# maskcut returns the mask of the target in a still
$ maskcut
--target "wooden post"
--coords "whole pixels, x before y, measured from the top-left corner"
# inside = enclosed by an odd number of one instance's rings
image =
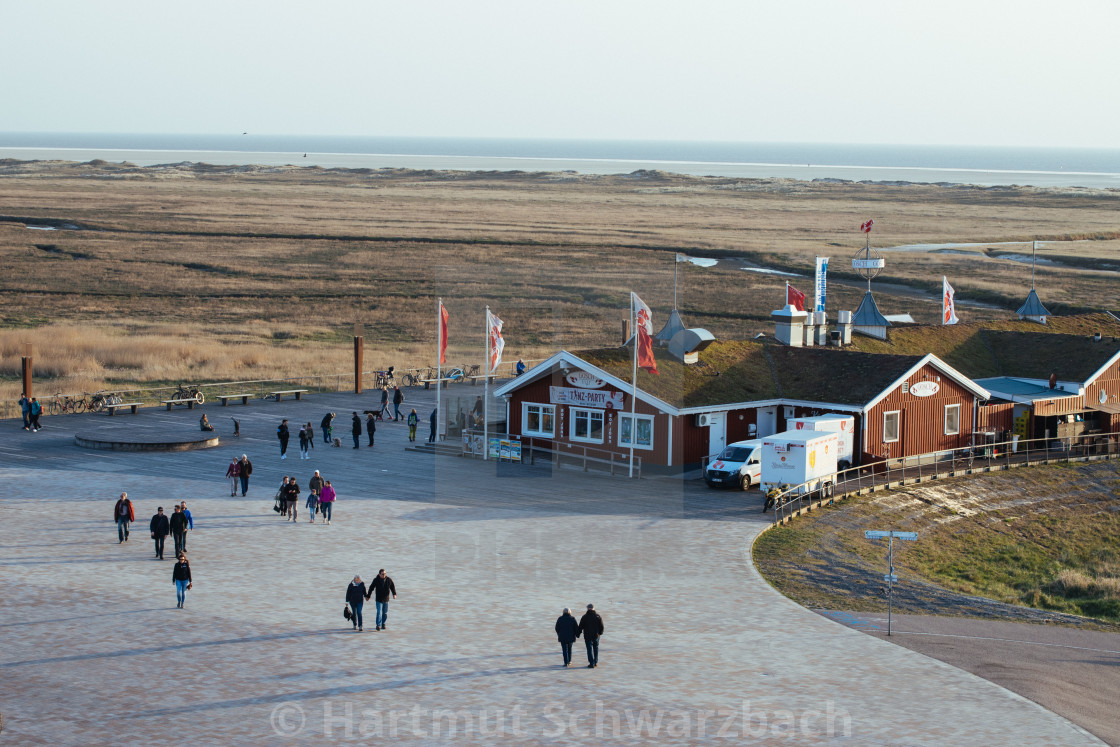
[[[355,394],[362,394],[362,377],[364,357],[364,339],[362,326],[356,323],[354,326],[354,358]]]
[[[29,400],[32,396],[32,353],[33,351],[31,343],[23,343],[22,348],[23,356],[21,360],[21,365],[23,393]]]

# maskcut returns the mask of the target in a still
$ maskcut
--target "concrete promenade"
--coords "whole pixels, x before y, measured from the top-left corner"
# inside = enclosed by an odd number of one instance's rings
[[[764,527],[758,497],[669,478],[635,480],[408,452],[404,424],[381,424],[374,448],[351,449],[350,412],[374,407],[375,395],[322,394],[297,402],[254,401],[247,407],[203,406],[223,440],[217,449],[164,454],[91,451],[73,445],[74,432],[110,424],[106,415],[44,417],[45,430],[28,434],[7,420],[0,440],[0,712],[4,716],[0,744],[301,744],[393,740],[422,744],[649,744],[1100,744],[1099,740],[1049,711],[977,676],[833,622],[780,596],[753,570],[750,543]],[[175,607],[170,538],[165,562],[154,560],[146,525],[157,507],[186,499],[196,521],[187,543],[195,582],[183,611]],[[271,509],[282,474],[295,474],[304,490],[314,469],[333,481],[339,495],[332,526],[308,525],[301,501],[299,525],[283,522]],[[365,608],[366,632],[355,633],[341,616],[346,585],[356,572],[369,581],[382,566],[394,577],[400,597],[391,603],[387,632],[374,632],[372,601]],[[590,601],[604,614],[599,668],[587,670],[582,643],[577,641],[573,668],[564,670],[552,626],[564,605],[579,615]],[[110,419],[154,434],[196,431],[200,411],[150,409]],[[230,497],[224,473],[231,456],[244,453],[255,463],[248,497]],[[133,498],[138,513],[130,541],[119,546],[110,513],[122,489]],[[412,390],[403,408],[418,407],[423,441],[435,392]],[[314,423],[317,441],[311,461],[299,460],[297,434],[300,421]],[[324,445],[318,423],[328,409],[336,411],[341,450]],[[294,426],[288,459],[280,462],[275,429],[283,416]],[[229,415],[241,419],[241,438],[233,438]]]

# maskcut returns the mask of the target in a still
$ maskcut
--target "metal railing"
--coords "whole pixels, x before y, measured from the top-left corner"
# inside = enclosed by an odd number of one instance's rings
[[[612,450],[590,447],[579,444],[566,444],[564,449],[557,448],[553,440],[522,436],[522,463],[535,464],[537,454],[547,454],[555,466],[560,466],[565,462],[579,465],[585,473],[589,471],[589,465],[606,465],[610,475],[614,476],[616,468],[627,474],[629,470],[629,454],[620,454]],[[634,455],[635,476],[641,478],[642,459],[639,455]]]
[[[767,493],[766,512],[772,504],[775,524],[782,524],[806,511],[854,495],[955,476],[1006,470],[1020,467],[1061,462],[1085,462],[1120,457],[1120,432],[1105,433],[1090,433],[1074,437],[1031,439],[1019,439],[904,457],[884,459],[834,473],[819,479],[793,486],[783,486],[775,493]]]

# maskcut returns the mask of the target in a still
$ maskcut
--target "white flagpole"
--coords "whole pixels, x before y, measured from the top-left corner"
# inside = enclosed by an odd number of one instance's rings
[[[629,472],[628,477],[633,478],[635,425],[636,421],[637,363],[638,341],[634,296],[632,291],[631,296],[631,326],[633,346],[632,391],[632,403],[630,445],[629,452]],[[621,431],[622,424],[620,419],[619,427]]]
[[[439,418],[442,411],[441,400],[441,381],[442,377],[441,368],[441,353],[443,346],[443,313],[442,298],[439,298],[437,304],[437,394],[436,398],[437,418],[437,435],[439,430]]]
[[[486,305],[485,320],[485,327],[484,360],[483,371],[485,376],[484,380],[483,443],[483,449],[484,461],[488,460],[488,390],[490,355],[490,325],[491,327],[489,307]]]
[[[677,308],[677,266],[679,263],[678,255],[675,251],[674,256],[674,288],[673,309],[676,310]]]

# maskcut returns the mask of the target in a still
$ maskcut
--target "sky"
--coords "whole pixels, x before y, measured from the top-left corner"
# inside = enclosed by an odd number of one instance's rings
[[[0,52],[0,132],[84,132],[335,135],[977,145],[1120,148],[1120,38],[1120,2],[1108,1],[942,0],[935,3],[865,0],[692,0],[676,3],[622,0],[380,0],[135,2],[130,0],[16,2],[0,2],[0,24],[7,31]]]

